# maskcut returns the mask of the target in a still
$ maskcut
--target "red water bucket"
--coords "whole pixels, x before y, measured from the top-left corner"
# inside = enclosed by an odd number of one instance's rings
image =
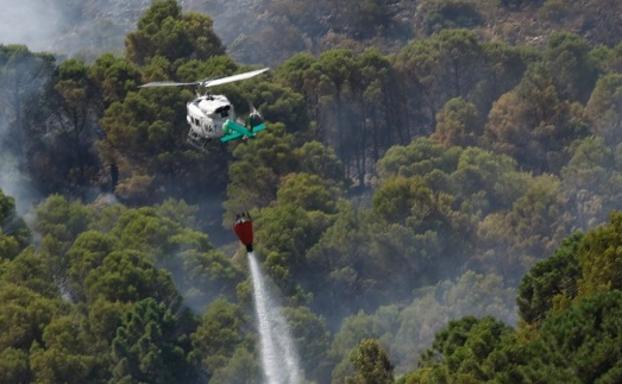
[[[246,217],[242,217],[237,220],[234,224],[233,228],[240,241],[246,246],[248,252],[253,252],[253,228],[252,221]]]

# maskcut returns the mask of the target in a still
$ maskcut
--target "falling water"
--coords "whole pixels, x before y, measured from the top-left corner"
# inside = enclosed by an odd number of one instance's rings
[[[265,282],[254,254],[250,251],[248,258],[251,274],[258,325],[260,337],[262,365],[266,378],[266,384],[298,384],[302,383],[300,367],[296,350],[290,334],[289,328],[280,308],[269,295]]]

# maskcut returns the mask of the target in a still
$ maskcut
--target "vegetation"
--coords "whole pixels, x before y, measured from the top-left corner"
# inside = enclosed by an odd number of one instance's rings
[[[255,222],[256,249],[264,269],[280,291],[308,381],[318,383],[531,383],[535,382],[620,383],[622,292],[622,138],[622,43],[612,40],[607,17],[589,28],[603,33],[587,37],[550,28],[541,49],[481,33],[493,11],[517,15],[532,12],[552,18],[558,2],[433,0],[420,2],[424,29],[412,28],[418,39],[407,42],[394,37],[401,30],[387,1],[338,1],[345,11],[330,21],[333,32],[363,42],[379,38],[400,43],[394,50],[365,49],[342,38],[330,49],[291,55],[267,75],[214,89],[227,95],[243,115],[248,99],[264,113],[269,128],[248,143],[214,144],[203,153],[186,145],[185,103],[193,97],[191,89],[137,89],[142,82],[170,79],[186,82],[250,69],[229,57],[207,14],[185,13],[174,0],[156,0],[126,37],[125,55],[103,54],[88,62],[75,58],[59,61],[51,54],[35,53],[23,46],[0,46],[0,187],[0,290],[0,383],[40,383],[262,383],[248,274],[242,252],[226,229],[237,212],[250,210]],[[329,30],[309,16],[331,4],[286,0],[271,2],[270,11],[300,31],[314,30],[314,40]],[[19,203],[34,195],[40,196],[32,210]],[[572,20],[581,5],[572,5],[563,20]],[[288,35],[284,34],[282,55],[289,56]]]

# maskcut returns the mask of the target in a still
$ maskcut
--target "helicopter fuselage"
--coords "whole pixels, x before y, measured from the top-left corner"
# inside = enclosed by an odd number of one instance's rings
[[[224,135],[224,125],[227,120],[235,120],[235,111],[233,106],[227,98],[223,95],[206,95],[198,97],[187,104],[187,121],[190,126],[189,136],[194,140],[199,139],[210,140],[215,138],[219,138]]]

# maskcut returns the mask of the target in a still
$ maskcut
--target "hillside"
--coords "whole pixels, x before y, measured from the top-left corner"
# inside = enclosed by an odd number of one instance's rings
[[[280,1],[240,3],[155,1],[152,5],[111,1],[63,3],[78,20],[115,18],[118,27],[107,27],[110,45],[92,43],[97,31],[79,21],[52,40],[67,47],[88,47],[84,57],[61,57],[22,45],[0,45],[0,383],[264,383],[266,378],[246,250],[230,231],[237,214],[249,211],[255,228],[254,257],[288,323],[307,383],[319,383],[617,383],[621,381],[622,233],[622,43],[615,33],[620,19],[602,14],[620,5],[596,0],[577,2],[559,14],[558,2],[476,2],[457,0],[426,2],[326,2]],[[211,88],[231,101],[242,118],[249,112],[248,101],[262,113],[268,127],[254,138],[223,144],[213,139],[202,152],[187,144],[187,103],[197,95],[188,87],[138,88],[151,81],[192,82],[245,72],[266,61],[276,64],[270,71],[252,79]],[[218,14],[249,22],[225,26]],[[287,45],[301,36],[307,45]],[[187,11],[208,9],[211,15]]]
[[[468,28],[489,39],[495,39],[515,44],[542,46],[551,33],[565,31],[578,34],[593,44],[616,45],[622,32],[622,22],[619,17],[622,5],[617,0],[589,0],[575,1],[553,0],[423,0],[359,1],[349,0],[308,2],[299,0],[247,0],[225,1],[185,0],[180,3],[185,10],[206,13],[213,18],[215,31],[222,40],[229,54],[238,62],[249,64],[277,65],[295,53],[309,51],[316,53],[339,46],[346,46],[361,50],[372,45],[386,53],[395,52],[410,40],[425,37],[442,28]],[[45,50],[63,55],[80,55],[90,60],[104,52],[122,52],[125,35],[132,30],[140,15],[150,4],[149,0],[127,2],[115,0],[95,1],[55,1],[28,0],[4,13],[0,29],[1,43],[18,43],[27,41],[34,50]]]

